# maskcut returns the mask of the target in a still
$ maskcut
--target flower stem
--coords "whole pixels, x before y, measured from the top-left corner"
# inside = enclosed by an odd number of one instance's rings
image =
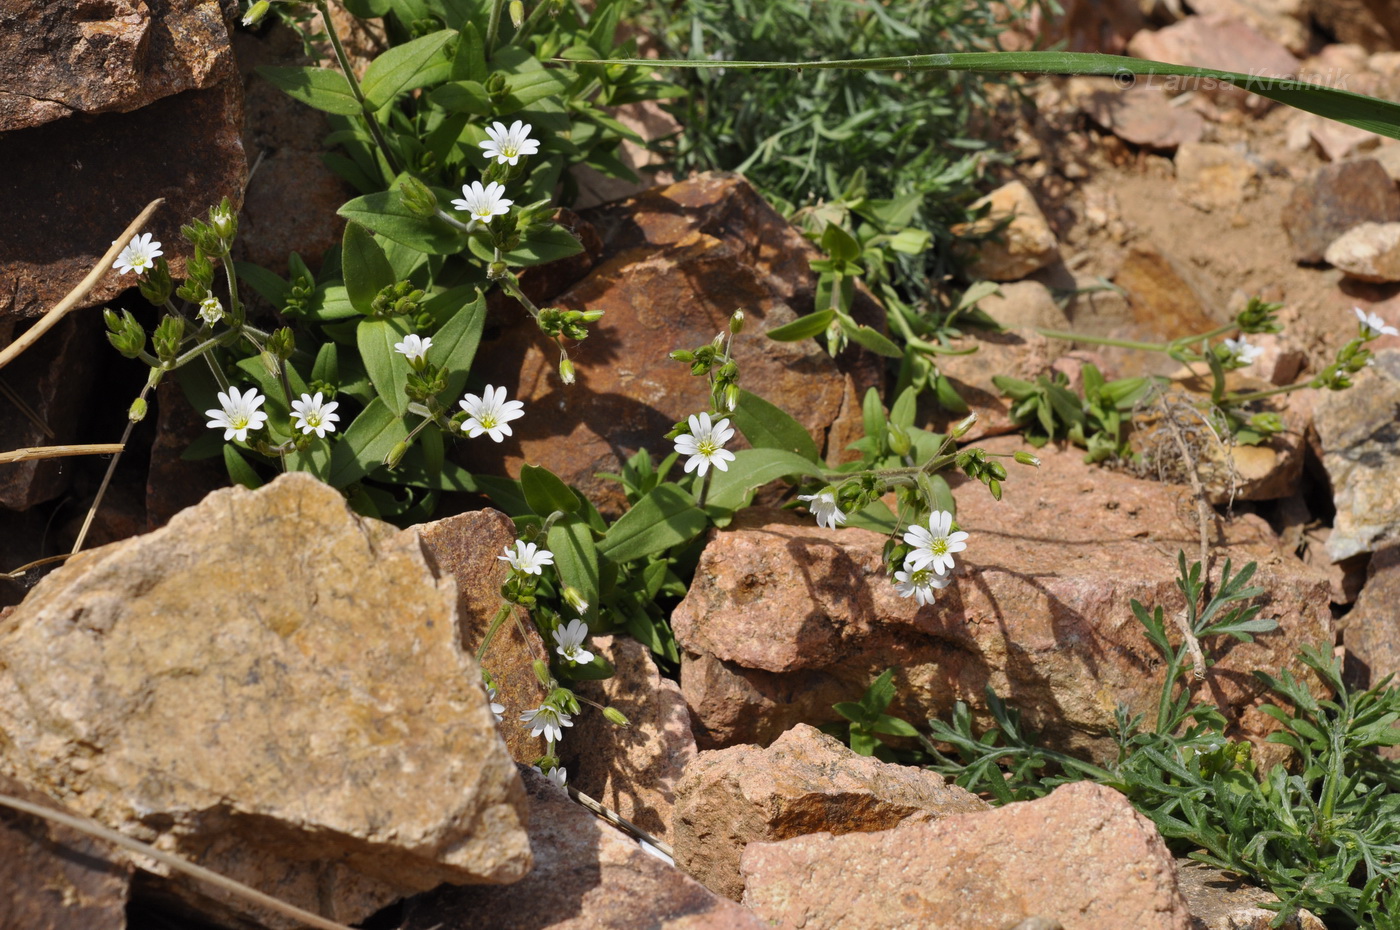
[[[514,275],[508,274],[500,280],[502,289],[515,299],[538,321],[540,314],[538,307],[529,299],[519,287],[517,280]]]
[[[498,37],[501,13],[505,0],[493,0],[489,15],[487,33],[485,40],[485,50],[488,58],[493,51]]]
[[[512,603],[503,601],[494,616],[476,653],[477,662],[482,664],[486,652],[499,629],[512,613]]]
[[[355,99],[359,103],[362,115],[372,136],[394,175],[402,173],[403,169],[394,153],[389,146],[376,117],[370,109],[354,74],[351,64],[331,19],[327,0],[315,0],[315,5],[321,15],[331,41],[338,63]],[[497,0],[498,7],[502,0]]]

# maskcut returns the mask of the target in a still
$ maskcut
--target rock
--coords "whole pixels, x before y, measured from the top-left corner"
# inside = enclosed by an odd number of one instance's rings
[[[1248,884],[1238,876],[1199,862],[1188,860],[1176,860],[1177,883],[1193,919],[1192,930],[1269,930],[1278,911],[1267,908],[1280,900],[1270,892]],[[1285,921],[1278,930],[1326,930],[1325,924],[1309,911],[1305,909]]]
[[[502,887],[446,887],[407,901],[401,930],[471,930],[489,925],[494,930],[643,930],[762,930],[767,926],[742,907],[711,892],[679,870],[641,850],[636,842],[570,801],[567,794],[533,771],[521,770],[530,797],[529,837],[536,865],[520,882]]]
[[[1194,13],[1213,18],[1225,18],[1243,21],[1268,39],[1281,45],[1294,55],[1305,54],[1311,37],[1303,0],[1192,0],[1190,6]]]
[[[1063,41],[1068,51],[1122,54],[1128,40],[1146,24],[1145,15],[1138,0],[1067,0],[1054,8],[1035,6],[1025,8],[1025,20],[1013,26],[1012,33],[1024,32],[1024,50],[1047,47]]]
[[[607,114],[641,137],[643,143],[624,138],[616,153],[618,161],[639,176],[637,181],[607,176],[587,165],[576,165],[571,171],[580,191],[574,202],[574,209],[582,210],[607,202],[634,196],[654,186],[675,184],[676,179],[672,173],[664,169],[665,159],[659,152],[647,147],[649,143],[675,136],[682,131],[682,126],[658,101],[646,100],[609,109]]]
[[[1368,153],[1369,157],[1379,162],[1392,181],[1400,181],[1400,142],[1393,140],[1385,140],[1379,147]]]
[[[0,897],[0,927],[34,930],[124,930],[132,864],[120,853],[114,852],[111,844],[72,829],[0,804],[0,886],[6,890]],[[0,793],[62,812],[62,806],[15,780],[0,776]]]
[[[590,649],[608,659],[617,671],[614,677],[597,683],[580,683],[579,691],[599,703],[616,708],[628,718],[630,727],[618,727],[590,709],[578,717],[568,738],[560,744],[570,786],[584,792],[654,836],[671,842],[676,784],[697,752],[688,709],[678,683],[660,675],[646,645],[622,636],[592,637]]]
[[[724,329],[733,310],[745,309],[748,327],[735,346],[742,359],[742,387],[790,411],[821,445],[840,410],[847,370],[860,393],[883,378],[883,359],[849,348],[837,365],[815,341],[775,342],[762,334],[811,309],[816,278],[807,264],[819,254],[743,180],[725,175],[705,175],[584,214],[602,236],[606,255],[582,280],[552,302],[564,308],[606,311],[587,341],[569,349],[578,373],[578,384],[565,388],[557,378],[558,352],[523,312],[492,317],[509,321],[485,337],[497,350],[477,357],[472,383],[504,385],[527,406],[510,442],[462,444],[457,454],[471,470],[517,476],[524,461],[547,467],[588,496],[603,512],[618,512],[625,506],[620,486],[595,474],[620,471],[621,462],[642,447],[662,457],[672,450],[663,436],[675,422],[708,406],[708,388],[682,364],[665,359],[671,350],[705,345]]]
[[[1371,283],[1387,283],[1400,281],[1400,222],[1363,223],[1342,234],[1326,248],[1325,260],[1351,277]]]
[[[1087,78],[1073,78],[1070,83],[1071,93],[1080,109],[1098,124],[1119,138],[1132,144],[1158,150],[1172,150],[1181,145],[1199,141],[1204,133],[1205,121],[1199,113],[1189,108],[1172,106],[1169,99],[1152,85],[1122,87],[1111,79]]]
[[[855,700],[886,669],[895,667],[896,696],[889,713],[914,722],[947,715],[958,699],[987,721],[984,689],[988,684],[1023,710],[1026,727],[1060,746],[1107,749],[1117,704],[1154,720],[1159,692],[1158,658],[1131,614],[1130,600],[1178,611],[1176,551],[1197,552],[1198,529],[1190,489],[1146,481],[1083,463],[1081,450],[1046,447],[1035,452],[1043,464],[1036,471],[1010,466],[1002,502],[995,502],[980,484],[963,482],[954,487],[959,520],[971,536],[955,582],[928,608],[900,598],[882,569],[883,535],[855,528],[832,533],[795,514],[749,510],[712,538],[701,557],[691,589],[672,616],[682,654],[682,683],[701,748],[769,742],[795,724],[834,721],[833,702]],[[1215,528],[1214,564],[1259,562],[1254,582],[1270,593],[1267,612],[1281,623],[1279,631],[1222,650],[1201,691],[1230,717],[1265,693],[1248,673],[1283,666],[1308,675],[1295,656],[1304,644],[1331,646],[1333,636],[1326,581],[1292,558],[1278,558],[1273,534],[1258,517],[1244,516]],[[1024,446],[1014,436],[981,443],[990,452],[1009,453]]]
[[[25,129],[78,113],[128,112],[182,91],[210,87],[233,65],[224,15],[217,0],[154,0],[149,6],[140,0],[118,0],[100,5],[51,3],[40,0],[12,0],[0,21],[0,60],[6,63],[5,87],[0,90],[0,133]]]
[[[939,372],[945,376],[978,419],[970,431],[962,439],[967,442],[1015,431],[1018,427],[1010,417],[1010,401],[991,380],[996,374],[1034,382],[1040,376],[1049,372],[1051,366],[1068,348],[1061,340],[1052,340],[1033,332],[993,332],[969,329],[964,337],[949,344],[956,349],[976,348],[976,352],[964,355],[942,355],[935,357]],[[967,415],[940,409],[920,426],[943,431]]]
[[[1036,917],[1080,930],[1191,930],[1190,915],[1176,882],[1173,860],[1157,831],[1118,791],[1082,781],[1059,787],[1047,797],[986,812],[953,815],[936,821],[906,823],[885,831],[834,836],[823,832],[779,842],[750,844],[743,857],[744,903],[772,927],[813,930],[848,926],[919,927],[928,930],[999,930]]]
[[[1085,332],[1140,341],[1163,342],[1212,330],[1229,318],[1217,319],[1204,295],[1206,290],[1190,267],[1170,252],[1149,239],[1134,244],[1124,258],[1112,282],[1126,293],[1131,313],[1131,322],[1101,332],[1103,325],[1086,327]],[[1146,374],[1172,374],[1180,364],[1162,354],[1109,346],[1095,347],[1123,378]],[[1074,315],[1076,329],[1080,327],[1080,314],[1077,309]]]
[[[1294,249],[1294,261],[1313,264],[1322,261],[1328,246],[1344,233],[1365,222],[1386,223],[1400,221],[1400,194],[1382,166],[1373,158],[1351,160],[1321,167],[1307,180],[1296,187],[1283,214],[1282,222]]]
[[[213,491],[230,485],[230,478],[221,456],[190,460],[183,457],[194,440],[208,434],[207,417],[195,407],[174,378],[166,378],[156,389],[154,402],[156,435],[151,445],[145,497],[147,531],[160,528],[178,513],[197,504]]]
[[[1229,70],[1246,74],[1261,81],[1286,79],[1297,74],[1298,61],[1287,49],[1242,20],[1212,16],[1192,15],[1156,31],[1142,30],[1128,43],[1128,53],[1139,58],[1210,69],[1229,64]],[[1175,95],[1189,91],[1204,91],[1216,101],[1257,111],[1267,109],[1273,102],[1242,89],[1215,80],[1183,76],[1154,76],[1148,83]]]
[[[6,386],[25,404],[25,410],[7,396],[0,396],[0,450],[83,442],[89,393],[95,376],[94,359],[103,338],[99,314],[71,314],[0,372]],[[23,511],[64,494],[74,470],[71,461],[54,457],[0,465],[0,507]]]
[[[1392,675],[1400,676],[1400,615],[1394,607],[1400,600],[1400,545],[1391,544],[1378,549],[1372,557],[1365,582],[1351,610],[1342,621],[1343,640],[1346,650],[1348,672],[1364,687],[1369,687]]]
[[[0,316],[34,317],[45,313],[81,281],[131,221],[157,194],[167,200],[144,229],[162,243],[174,277],[184,277],[184,261],[193,249],[179,234],[180,226],[203,216],[226,195],[235,211],[241,204],[246,166],[237,130],[241,123],[241,88],[232,72],[212,87],[175,94],[130,113],[77,116],[5,135],[0,141],[0,160],[9,167],[0,188],[0,214],[8,218],[0,238]],[[132,276],[109,270],[82,305],[97,306],[133,285]],[[139,152],[159,152],[161,157],[138,157]]]
[[[1248,340],[1261,351],[1250,370],[1263,380],[1275,386],[1283,386],[1294,382],[1307,362],[1306,352],[1291,338],[1280,334],[1263,333],[1250,335]]]
[[[977,245],[978,252],[967,272],[974,277],[1003,282],[1018,280],[1048,265],[1058,257],[1058,243],[1054,234],[1029,189],[1019,180],[1004,185],[973,203],[970,209],[974,211],[987,207],[987,216],[972,223],[960,224],[953,229],[955,235],[970,237],[990,237]]]
[[[513,520],[497,510],[485,509],[443,518],[417,527],[423,545],[441,571],[456,580],[459,633],[462,649],[475,656],[502,602],[499,590],[511,571],[508,564],[496,558],[515,543],[517,535]],[[496,701],[506,708],[498,727],[515,761],[529,766],[545,753],[545,741],[520,723],[523,712],[541,705],[548,694],[533,672],[532,661],[546,658],[548,650],[526,609],[516,606],[512,618],[500,626],[481,664],[496,684]]]
[[[287,901],[345,923],[359,921],[396,898],[446,882],[503,882],[517,880],[529,868],[523,790],[487,708],[477,665],[459,646],[453,583],[432,573],[416,533],[351,515],[339,493],[304,474],[287,474],[256,492],[233,488],[217,492],[155,533],[80,554],[42,582],[0,624],[0,768],[87,816]],[[271,928],[287,927],[286,920],[173,873],[164,880],[174,894],[211,899]]]
[[[1314,423],[1322,455],[1322,461],[1331,483],[1337,513],[1325,548],[1334,562],[1362,552],[1374,551],[1382,541],[1400,538],[1400,350],[1382,349],[1376,352],[1373,366],[1356,375],[1353,387],[1343,392],[1324,392],[1318,397]]]
[[[689,765],[678,788],[674,827],[676,864],[712,890],[737,900],[745,888],[739,865],[746,846],[756,842],[773,842],[815,833],[883,832],[903,822],[926,822],[957,814],[987,810],[987,804],[962,788],[948,784],[936,773],[857,755],[835,739],[800,723],[766,749],[744,745],[702,753]]]
[[[1070,321],[1064,310],[1055,300],[1049,289],[1038,281],[1029,280],[1000,284],[999,292],[982,299],[977,306],[1004,327],[1012,329],[1031,329],[1040,328],[1064,330],[1070,327]]]
[[[1384,137],[1371,132],[1308,113],[1297,113],[1289,122],[1287,140],[1288,148],[1300,151],[1315,145],[1329,162],[1339,162],[1363,151],[1375,149]]]
[[[1325,32],[1335,37],[1340,42],[1357,44],[1372,52],[1390,51],[1400,47],[1400,15],[1387,0],[1304,0],[1307,12]]]
[[[1234,212],[1252,195],[1257,184],[1258,172],[1245,153],[1233,147],[1214,143],[1187,143],[1178,150],[1175,161],[1177,177],[1177,194],[1183,201],[1207,213],[1217,211]]]

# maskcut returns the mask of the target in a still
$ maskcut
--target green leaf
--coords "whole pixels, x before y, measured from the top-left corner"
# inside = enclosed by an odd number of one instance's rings
[[[290,283],[274,273],[257,265],[240,261],[235,263],[235,271],[239,280],[249,286],[262,298],[279,310],[284,306],[290,291]]]
[[[521,469],[520,481],[526,499],[534,513],[542,517],[547,517],[558,510],[568,514],[577,513],[581,505],[579,498],[564,482],[545,467],[526,464]]]
[[[867,349],[885,357],[902,358],[904,353],[897,345],[878,331],[863,324],[859,324],[849,317],[842,316],[841,321],[842,329],[851,340]]]
[[[750,503],[754,491],[773,480],[788,476],[820,477],[821,471],[812,461],[794,452],[778,449],[763,448],[737,451],[727,471],[714,473],[705,506],[726,510],[738,510]]]
[[[889,421],[896,426],[907,429],[913,426],[916,413],[918,392],[912,388],[906,388],[898,397],[889,412]]]
[[[257,489],[263,485],[263,481],[235,446],[231,443],[224,443],[223,448],[223,458],[232,481],[248,489]]]
[[[550,551],[554,554],[555,565],[564,583],[578,589],[590,606],[590,612],[595,612],[599,593],[599,554],[592,536],[592,530],[577,516],[569,516],[556,521],[550,528],[547,538]]]
[[[375,398],[346,429],[343,437],[333,448],[327,482],[336,488],[342,488],[360,479],[379,466],[396,445],[407,438],[408,430],[400,417],[396,415],[379,398]]]
[[[389,12],[391,5],[389,0],[344,0],[345,9],[358,18],[363,19],[382,17]]]
[[[513,113],[545,98],[562,94],[572,86],[574,78],[571,72],[539,69],[505,76],[509,92],[505,98],[496,108],[497,115],[505,115]]]
[[[590,662],[582,664],[569,664],[556,655],[556,665],[562,676],[572,680],[582,681],[603,680],[613,677],[615,673],[615,669],[607,659],[599,654],[595,654]]]
[[[470,368],[479,346],[487,314],[486,300],[480,289],[472,285],[464,285],[450,290],[427,301],[423,308],[437,318],[450,314],[447,319],[433,335],[433,343],[427,354],[428,362],[440,366],[446,373],[444,390],[439,396],[450,401],[457,399],[464,391]],[[460,303],[472,289],[476,295],[470,302]]]
[[[879,440],[885,433],[887,422],[885,412],[878,391],[873,387],[868,389],[862,400],[863,425],[865,436]]]
[[[799,341],[817,336],[825,332],[835,316],[836,310],[826,309],[809,314],[791,322],[767,331],[767,337],[777,341]]]
[[[457,254],[465,246],[465,235],[438,218],[422,218],[410,212],[404,205],[397,191],[383,191],[355,198],[338,209],[338,214],[387,238],[430,254]]]
[[[412,331],[409,321],[399,316],[389,319],[363,319],[356,328],[356,343],[372,384],[379,398],[396,417],[402,417],[406,412],[409,401],[405,389],[410,367],[404,355],[392,347]]]
[[[608,529],[598,550],[610,560],[619,563],[648,557],[689,541],[705,529],[709,521],[690,496],[675,485],[661,484],[643,497]]]
[[[847,515],[846,526],[865,529],[885,535],[892,533],[898,528],[899,522],[895,515],[883,501],[875,500],[861,510]]]
[[[295,99],[319,110],[343,116],[352,116],[362,113],[360,104],[353,94],[343,74],[337,70],[311,67],[286,67],[260,66],[255,69],[259,75]]]
[[[454,30],[441,30],[384,51],[368,67],[361,82],[361,90],[371,111],[376,111],[387,105],[400,93],[445,79],[450,73],[450,63],[442,52],[444,45],[459,34]]]
[[[317,354],[312,370],[311,377],[313,381],[319,381],[327,384],[338,385],[340,379],[339,356],[339,345],[331,340],[322,345]]]
[[[835,223],[828,222],[821,237],[821,247],[830,257],[839,261],[851,262],[860,258],[862,250],[860,244],[848,233]]]
[[[970,409],[967,404],[959,394],[947,377],[939,373],[934,381],[935,396],[940,406],[947,411],[956,415],[963,415],[968,413]]]
[[[467,81],[454,81],[443,85],[433,90],[429,95],[429,100],[434,104],[452,113],[465,113],[481,116],[491,115],[494,111],[492,101],[483,84],[474,80]]]
[[[382,289],[394,284],[397,279],[384,251],[365,227],[355,222],[347,222],[342,241],[342,268],[347,296],[351,304],[359,314],[370,315],[372,302]]]
[[[740,429],[754,448],[778,449],[797,454],[815,463],[820,461],[820,454],[815,442],[805,428],[782,409],[758,396],[741,389],[738,405],[731,415],[734,425]]]

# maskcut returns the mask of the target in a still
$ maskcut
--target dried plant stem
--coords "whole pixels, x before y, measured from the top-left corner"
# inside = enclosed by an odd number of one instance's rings
[[[1196,499],[1199,540],[1199,559],[1207,586],[1209,583],[1209,539],[1208,526],[1210,518],[1210,509],[1206,493],[1198,474],[1195,460],[1188,447],[1173,413],[1165,398],[1160,398],[1160,405],[1163,418],[1183,458],[1186,468],[1186,473]],[[1185,609],[1174,617],[1192,660],[1194,677],[1198,680],[1203,679],[1206,673],[1205,659],[1198,640],[1187,621]]]
[[[117,443],[61,445],[15,449],[9,452],[0,452],[0,465],[30,460],[81,455],[97,455],[120,454],[124,449],[124,445]]]
[[[643,840],[674,860],[674,850],[669,844],[649,833],[589,796],[571,787],[566,788],[570,796],[596,816],[638,839]]]
[[[0,369],[11,362],[50,329],[56,325],[87,296],[111,267],[117,257],[137,232],[141,229],[158,207],[164,203],[164,198],[158,198],[148,204],[128,226],[83,280],[64,298],[10,345],[0,351]]]
[[[0,804],[60,824],[106,841],[154,860],[258,905],[277,912],[283,916],[319,930],[352,930],[346,926],[284,902],[234,880],[165,852],[106,827],[76,816],[0,793]]]
[[[137,422],[129,418],[119,444],[119,449],[112,457],[94,499],[85,518],[71,553],[76,555],[81,549],[96,513],[102,501],[126,445]],[[143,401],[151,388],[151,384],[149,380],[143,387],[139,395]]]

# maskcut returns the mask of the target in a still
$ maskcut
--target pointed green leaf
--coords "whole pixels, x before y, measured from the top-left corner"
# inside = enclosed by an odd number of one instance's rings
[[[596,616],[599,588],[599,555],[592,536],[592,530],[576,516],[569,516],[556,521],[550,528],[547,539],[550,551],[554,554],[555,565],[564,583],[577,589],[590,606],[588,611]]]
[[[342,268],[347,296],[351,304],[358,313],[368,315],[371,311],[371,303],[383,288],[393,285],[398,280],[383,249],[365,227],[355,222],[347,222],[342,241]]]
[[[569,514],[577,513],[581,505],[579,498],[567,485],[547,468],[527,464],[522,466],[520,481],[526,500],[537,515],[547,518],[550,514],[559,511]]]
[[[382,191],[353,199],[338,209],[338,214],[385,237],[430,254],[456,254],[464,248],[466,241],[465,235],[438,218],[421,218],[404,207],[398,191]]]
[[[848,317],[842,317],[841,321],[843,330],[852,341],[875,353],[886,357],[899,358],[903,357],[903,351],[893,342],[877,330],[856,322]]]
[[[342,488],[362,478],[379,465],[398,443],[406,439],[408,431],[401,418],[395,415],[379,398],[375,398],[355,419],[347,428],[343,437],[333,448],[327,482],[336,488]]]
[[[393,346],[401,341],[411,330],[411,322],[401,317],[388,319],[363,319],[356,328],[356,343],[370,380],[378,396],[396,417],[402,417],[406,412],[409,401],[405,389],[408,375],[411,369],[404,355],[394,350]]]
[[[257,489],[263,485],[262,479],[232,443],[224,443],[223,448],[223,458],[231,480],[247,489]]]
[[[704,512],[697,508],[691,496],[675,485],[662,484],[642,498],[609,528],[598,550],[613,562],[620,563],[653,555],[689,541],[705,529],[709,522]]]
[[[785,450],[765,448],[742,450],[737,452],[727,471],[716,471],[711,480],[706,506],[723,510],[738,510],[750,503],[755,490],[772,481],[787,476],[820,477],[821,471],[812,461],[799,454]]]
[[[343,74],[337,70],[324,68],[259,66],[256,70],[258,74],[293,98],[314,108],[338,115],[351,116],[361,114],[361,108]]]
[[[444,45],[459,34],[454,30],[441,30],[384,51],[372,62],[361,81],[361,90],[371,111],[377,110],[387,105],[400,93],[445,79],[450,74],[451,64],[443,53]]]
[[[799,341],[817,336],[825,332],[835,316],[835,310],[827,309],[809,314],[787,324],[768,330],[766,334],[768,338],[778,341]]]
[[[737,409],[729,415],[733,422],[754,448],[778,449],[798,454],[812,462],[820,462],[820,454],[815,442],[804,426],[780,408],[756,395],[741,389]]]
[[[446,373],[444,390],[439,396],[449,407],[459,399],[464,390],[472,362],[479,346],[487,313],[485,297],[477,286],[467,285],[452,289],[427,301],[423,307],[436,318],[447,316],[446,320],[432,336],[433,342],[427,354],[428,362],[441,367]],[[467,296],[474,291],[475,298],[467,301]]]

